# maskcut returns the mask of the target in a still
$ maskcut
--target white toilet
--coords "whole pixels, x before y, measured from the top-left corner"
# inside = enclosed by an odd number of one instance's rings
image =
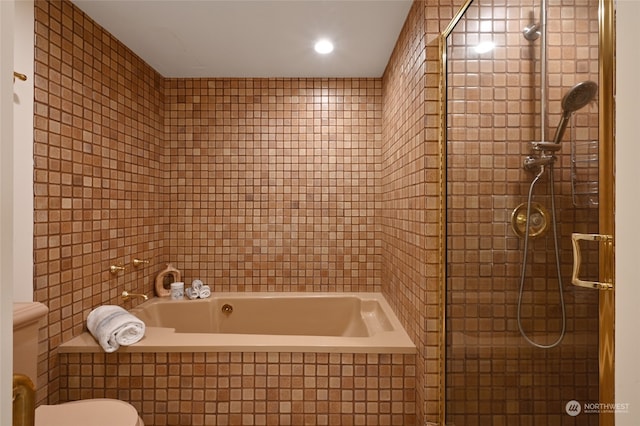
[[[35,409],[35,426],[145,426],[136,410],[132,405],[123,401],[112,399],[88,399],[55,405],[41,405]],[[48,308],[40,303],[34,302],[32,303],[14,303],[14,372],[24,374],[32,379],[37,377],[37,356],[39,321],[48,312]]]

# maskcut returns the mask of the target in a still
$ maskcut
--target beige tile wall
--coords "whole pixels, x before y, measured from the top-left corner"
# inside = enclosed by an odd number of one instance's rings
[[[167,151],[162,173],[167,180],[170,201],[163,213],[169,217],[168,249],[170,259],[183,273],[186,282],[200,278],[215,291],[380,291],[380,239],[376,225],[379,155],[381,132],[382,99],[380,79],[166,79],[164,84]]]
[[[60,401],[58,344],[82,332],[87,312],[100,304],[132,305],[119,297],[123,290],[152,294],[155,275],[170,261],[183,271],[184,279],[202,278],[217,291],[380,291],[380,244],[375,223],[378,160],[381,129],[381,79],[170,80],[162,77],[67,1],[36,1],[35,190],[35,298],[51,308],[41,335],[38,402]],[[109,265],[122,263],[128,270],[112,276]],[[134,256],[152,263],[136,269],[130,265]]]
[[[426,146],[425,127],[426,54],[424,29],[425,19],[425,6],[417,1],[410,11],[384,75],[383,84],[383,113],[380,192],[381,203],[380,220],[383,247],[382,288],[386,298],[394,308],[408,333],[416,344],[419,352],[416,365],[417,381],[417,401],[425,401],[425,380],[427,365],[427,357],[425,321],[427,300],[427,266],[426,262],[428,229],[424,226],[427,213],[426,187],[424,166]],[[424,403],[417,403],[418,419],[425,416]]]
[[[124,290],[151,294],[152,275],[164,262],[165,235],[162,216],[157,215],[166,199],[160,167],[163,154],[163,78],[67,1],[50,1],[36,0],[35,5],[35,99],[34,160],[35,200],[34,225],[35,267],[34,298],[50,307],[46,325],[41,334],[38,401],[57,402],[59,385],[58,344],[82,332],[85,317],[91,309],[102,304],[122,304],[119,294]],[[129,264],[134,257],[152,260],[148,267],[135,269]],[[109,274],[108,267],[116,263],[126,264],[127,271],[116,276]]]
[[[383,77],[383,112],[380,193],[381,202],[380,219],[382,237],[382,291],[394,308],[419,350],[416,365],[417,410],[419,422],[438,422],[442,392],[440,354],[441,328],[439,258],[439,144],[439,58],[438,37],[463,2],[441,0],[437,2],[415,1],[409,14]]]

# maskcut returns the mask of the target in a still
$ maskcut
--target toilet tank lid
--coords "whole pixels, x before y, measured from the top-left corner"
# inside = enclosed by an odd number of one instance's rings
[[[100,399],[93,399],[81,400],[55,405],[42,405],[36,408],[35,426],[83,426],[89,424],[92,426],[135,426],[139,425],[139,417],[135,408],[131,405],[123,401],[113,399],[104,398]]]
[[[38,321],[48,313],[48,307],[39,302],[13,302],[13,325],[14,331],[27,326]]]

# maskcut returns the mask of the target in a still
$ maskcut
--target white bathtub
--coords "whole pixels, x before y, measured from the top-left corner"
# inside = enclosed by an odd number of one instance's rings
[[[130,311],[145,322],[147,330],[144,338],[133,346],[119,348],[120,352],[296,352],[415,353],[416,348],[383,296],[378,293],[216,293],[210,299],[173,301],[167,298],[155,298],[136,307]],[[59,346],[60,352],[97,352],[101,349],[87,332]]]

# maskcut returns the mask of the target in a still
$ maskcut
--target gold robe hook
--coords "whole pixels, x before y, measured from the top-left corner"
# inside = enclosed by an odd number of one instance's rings
[[[14,71],[13,74],[14,78],[14,82],[16,77],[17,78],[20,80],[25,81],[27,80],[27,76],[25,74],[19,73]]]

